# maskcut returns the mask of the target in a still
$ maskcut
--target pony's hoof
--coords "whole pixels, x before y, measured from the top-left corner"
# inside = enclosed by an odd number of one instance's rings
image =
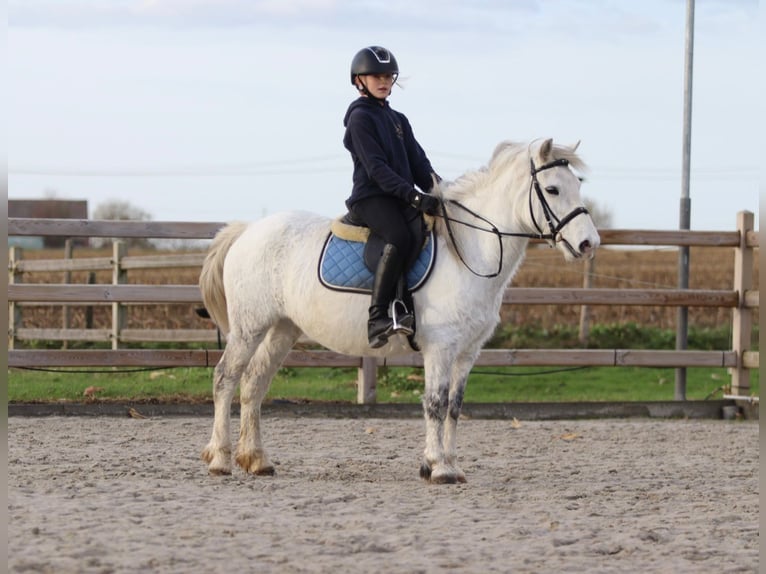
[[[247,473],[257,476],[273,476],[275,473],[275,468],[265,456],[262,452],[259,454],[246,453],[242,452],[237,454],[236,459],[237,464]]]
[[[210,475],[218,476],[225,475],[231,475],[231,458],[230,451],[215,449],[208,446],[201,452],[201,459],[208,464],[208,471]]]
[[[463,472],[450,467],[442,468],[432,469],[428,481],[432,484],[450,484],[465,483],[466,479]]]
[[[432,469],[428,463],[423,462],[420,467],[419,473],[421,478],[429,482],[432,473]]]
[[[432,484],[456,484],[458,481],[456,475],[449,474],[439,475],[432,474],[432,475],[429,481]]]

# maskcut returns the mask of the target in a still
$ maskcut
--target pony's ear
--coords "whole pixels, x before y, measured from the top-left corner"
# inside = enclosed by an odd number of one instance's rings
[[[432,172],[431,177],[433,183],[431,191],[431,194],[441,198],[442,193],[441,192],[441,178],[437,174]]]
[[[581,142],[581,140],[578,140],[577,142],[570,146],[571,151],[574,152],[577,150]]]
[[[546,161],[551,155],[553,144],[553,140],[550,138],[544,141],[541,145],[539,151],[541,161]]]

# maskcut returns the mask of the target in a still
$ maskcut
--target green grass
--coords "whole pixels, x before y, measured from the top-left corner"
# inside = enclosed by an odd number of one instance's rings
[[[675,369],[669,368],[594,367],[578,369],[560,369],[549,367],[507,367],[503,368],[475,368],[469,378],[465,400],[473,403],[496,402],[658,401],[674,399]],[[93,397],[104,400],[127,400],[202,401],[211,400],[212,368],[176,368],[148,370],[114,369],[94,373],[84,369],[56,369],[51,372],[15,369],[8,370],[8,400],[18,402],[70,400],[84,401],[83,392],[89,387],[100,387]],[[356,368],[283,368],[276,376],[267,397],[271,399],[356,402]],[[617,325],[593,325],[588,346],[592,348],[674,349],[676,335],[671,331],[625,323]],[[576,328],[562,326],[546,330],[524,325],[500,327],[487,347],[524,348],[578,348]],[[423,389],[423,369],[407,368],[380,368],[377,393],[379,403],[418,403]],[[688,368],[687,373],[687,399],[704,399],[711,395],[718,398],[731,379],[726,369]],[[704,350],[729,348],[731,335],[727,326],[716,329],[689,328],[689,349]],[[759,395],[759,374],[756,370],[751,377],[752,395]],[[752,348],[758,348],[759,330],[754,328]]]
[[[469,379],[464,401],[476,403],[499,402],[653,401],[673,400],[675,370],[668,368],[595,367],[569,370],[541,367],[507,367],[503,368],[475,368]],[[93,396],[100,400],[167,401],[211,401],[212,368],[178,368],[146,371],[89,373],[82,369],[58,369],[53,372],[13,369],[8,369],[8,401],[16,402],[84,401],[83,393],[89,387],[101,387]],[[268,399],[356,402],[356,370],[347,368],[290,368],[280,370],[271,387]],[[413,368],[382,368],[379,372],[377,393],[379,403],[418,403],[423,387],[422,370]],[[687,372],[687,399],[719,398],[730,379],[726,369],[689,368]],[[751,382],[753,395],[759,395],[758,371],[754,371]]]

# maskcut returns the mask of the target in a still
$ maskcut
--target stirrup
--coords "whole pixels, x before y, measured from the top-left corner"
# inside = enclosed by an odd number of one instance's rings
[[[393,321],[392,330],[393,332],[407,336],[414,334],[414,317],[409,311],[404,303],[401,299],[394,299],[391,303],[390,310],[390,314]]]

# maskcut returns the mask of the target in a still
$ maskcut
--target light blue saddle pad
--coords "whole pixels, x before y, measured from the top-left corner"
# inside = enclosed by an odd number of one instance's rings
[[[321,254],[318,271],[319,279],[324,286],[336,290],[365,293],[371,293],[374,275],[366,266],[363,257],[365,243],[341,239],[330,233]],[[431,232],[417,260],[407,273],[407,282],[409,290],[413,292],[420,288],[425,282],[429,275],[435,259],[436,252],[433,232]]]

